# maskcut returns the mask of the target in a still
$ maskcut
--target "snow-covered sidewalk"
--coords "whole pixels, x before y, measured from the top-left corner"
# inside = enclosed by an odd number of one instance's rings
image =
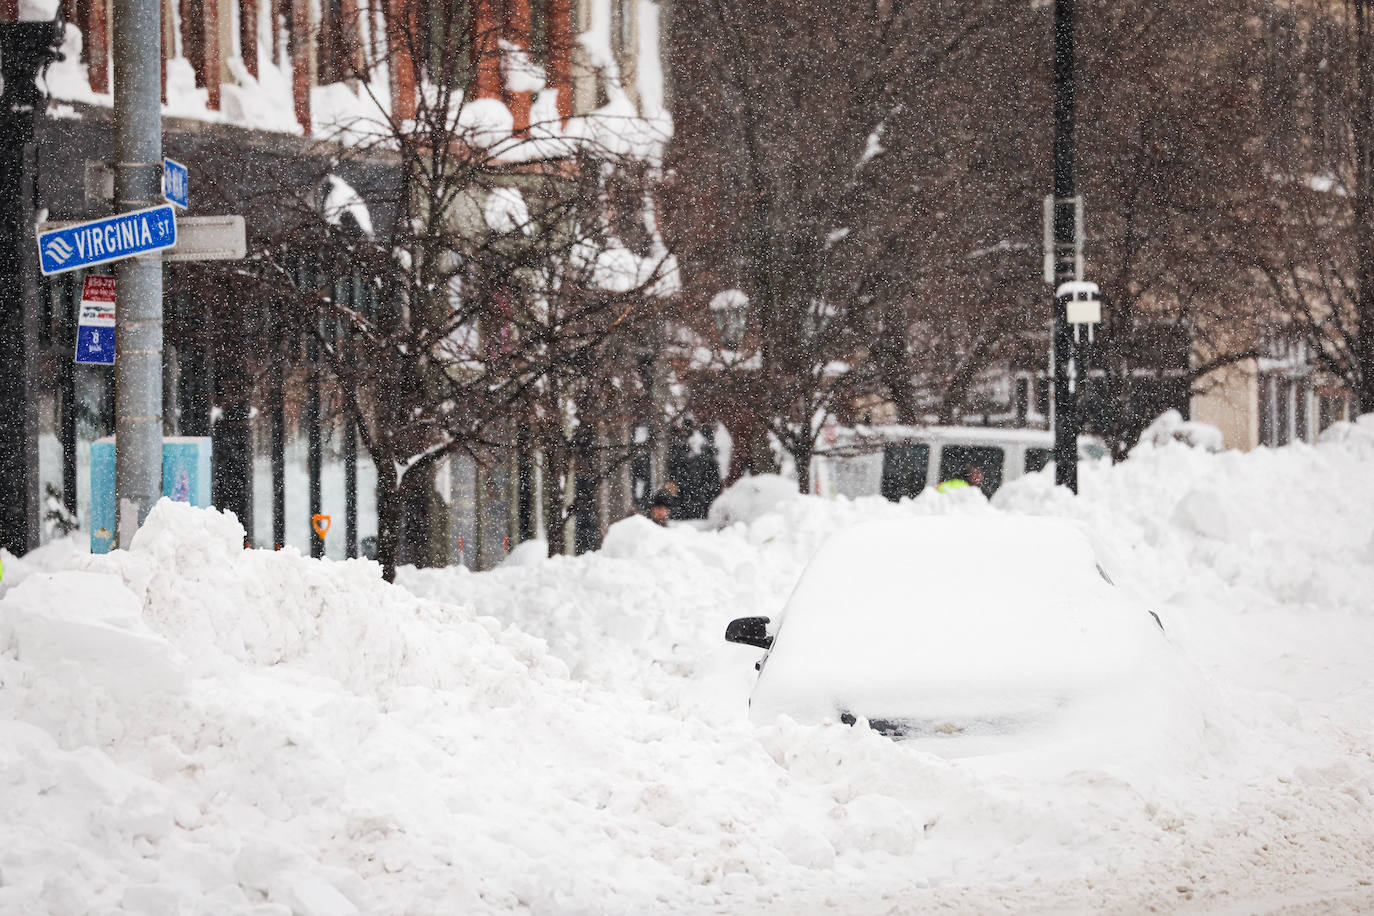
[[[1076,500],[1038,474],[1005,487],[990,506],[974,493],[932,494],[900,504],[790,497],[744,503],[725,530],[661,529],[635,518],[614,526],[601,553],[548,560],[522,549],[498,571],[406,570],[394,588],[367,562],[312,561],[292,552],[245,551],[234,519],[164,502],[128,551],[92,558],[59,544],[5,565],[0,625],[0,913],[533,913],[1035,911],[1341,911],[1374,904],[1374,685],[1374,423],[1329,432],[1324,445],[1213,455],[1176,445],[1145,450],[1118,467],[1086,467]],[[1125,764],[1049,765],[1030,748],[996,759],[940,756],[848,726],[751,725],[745,714],[757,651],[721,640],[730,618],[778,611],[810,554],[828,534],[856,521],[952,512],[1064,514],[1092,527],[1119,583],[1159,613],[1178,652],[1203,675],[1151,752]]]

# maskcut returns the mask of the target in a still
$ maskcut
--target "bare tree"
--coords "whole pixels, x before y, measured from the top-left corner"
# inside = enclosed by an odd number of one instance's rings
[[[928,191],[919,175],[896,180],[884,167],[889,143],[929,136],[919,129],[921,103],[941,77],[940,67],[975,36],[994,12],[990,4],[871,2],[847,4],[802,4],[792,0],[689,0],[677,8],[680,20],[694,23],[691,33],[676,34],[672,51],[678,98],[673,164],[678,178],[670,223],[695,307],[685,323],[701,341],[711,342],[708,301],[721,289],[738,288],[748,297],[747,333],[733,352],[747,357],[723,361],[708,374],[726,398],[742,399],[749,409],[731,411],[736,422],[763,428],[731,430],[736,440],[748,442],[748,470],[764,469],[763,429],[772,434],[795,461],[801,490],[808,489],[810,456],[823,419],[849,400],[859,381],[853,363],[872,342],[875,308],[893,294],[891,273],[882,266],[900,253],[905,214],[919,209],[918,198]]]
[[[393,110],[391,100],[373,96],[375,115],[344,124],[330,141],[336,161],[307,184],[314,193],[291,195],[281,183],[264,191],[263,200],[278,200],[274,234],[257,239],[246,273],[281,304],[284,332],[304,339],[338,386],[340,409],[351,420],[378,470],[378,558],[388,579],[394,577],[405,508],[434,515],[433,474],[447,456],[463,452],[485,462],[492,450],[511,446],[523,428],[547,454],[546,505],[564,511],[563,488],[574,484],[561,443],[614,406],[602,390],[628,377],[617,358],[625,336],[653,323],[653,311],[672,288],[673,264],[646,215],[655,175],[640,164],[644,125],[600,115],[569,125],[553,106],[534,110],[526,127],[514,128],[507,108],[482,92],[490,67],[530,65],[503,42],[504,19],[483,13],[485,4],[443,4],[421,23],[392,23],[381,60],[352,57],[353,76],[364,96],[377,90],[368,75],[381,63],[408,69],[418,90],[406,111]],[[646,239],[627,239],[611,219],[609,181],[626,174],[638,177],[634,209]],[[551,548],[555,550],[561,519],[550,518]],[[355,188],[342,174],[373,176]],[[470,34],[472,57],[455,50]],[[386,166],[362,170],[362,159]]]
[[[1259,22],[1261,3],[1152,5],[1101,1],[1082,11],[1079,159],[1085,198],[1089,274],[1103,289],[1104,321],[1086,357],[1096,377],[1088,383],[1086,422],[1122,455],[1158,412],[1183,405],[1210,371],[1253,355],[1259,309],[1250,255],[1264,233],[1274,194],[1265,159]]]
[[[1288,38],[1269,47],[1271,66],[1285,75],[1288,89],[1265,99],[1272,123],[1292,127],[1280,137],[1288,142],[1274,151],[1274,186],[1282,193],[1271,219],[1283,232],[1270,234],[1259,248],[1259,266],[1277,314],[1294,334],[1306,339],[1320,366],[1351,387],[1358,411],[1374,410],[1374,4],[1366,0],[1319,0],[1307,6],[1304,17],[1291,12],[1286,22]]]

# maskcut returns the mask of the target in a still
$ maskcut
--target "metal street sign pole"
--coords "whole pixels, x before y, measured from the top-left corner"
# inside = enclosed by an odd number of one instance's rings
[[[1055,291],[1063,283],[1077,279],[1075,180],[1075,99],[1074,0],[1056,0],[1054,11],[1055,50],[1054,65],[1054,225]],[[1077,438],[1079,425],[1074,376],[1074,348],[1073,331],[1067,320],[1067,298],[1055,295],[1053,310],[1054,416],[1056,483],[1078,493]]]
[[[125,549],[162,492],[162,264],[159,255],[124,259],[117,263],[116,472],[117,545]],[[115,209],[118,213],[146,208],[160,204],[162,158],[161,117],[161,8],[158,0],[113,0]]]

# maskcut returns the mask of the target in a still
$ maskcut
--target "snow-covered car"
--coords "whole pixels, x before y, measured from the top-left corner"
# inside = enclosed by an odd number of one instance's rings
[[[760,616],[731,621],[725,639],[766,649],[750,700],[751,719],[765,723],[785,714],[800,722],[861,721],[892,737],[994,735],[1042,728],[1072,734],[1075,714],[1094,710],[1116,716],[1132,706],[1117,700],[1150,692],[1150,681],[1172,667],[1172,652],[1158,617],[1111,582],[1083,526],[1067,520],[991,513],[972,516],[935,516],[860,524],[831,536],[811,559],[776,622]]]

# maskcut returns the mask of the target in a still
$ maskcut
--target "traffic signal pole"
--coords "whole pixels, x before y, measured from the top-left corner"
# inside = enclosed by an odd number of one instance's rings
[[[1054,452],[1057,484],[1078,493],[1077,438],[1079,425],[1074,376],[1074,332],[1067,319],[1067,298],[1056,295],[1060,284],[1077,279],[1077,265],[1075,161],[1075,81],[1074,0],[1055,0],[1054,15],[1055,46],[1054,67],[1054,131],[1053,154],[1054,182],[1054,259],[1055,295],[1053,307],[1054,429]]]
[[[116,267],[116,494],[118,546],[127,549],[134,534],[162,493],[162,408],[163,282],[161,257],[157,253],[120,260]],[[161,114],[161,9],[158,0],[113,0],[113,17],[115,205],[118,213],[160,204],[162,159]]]

